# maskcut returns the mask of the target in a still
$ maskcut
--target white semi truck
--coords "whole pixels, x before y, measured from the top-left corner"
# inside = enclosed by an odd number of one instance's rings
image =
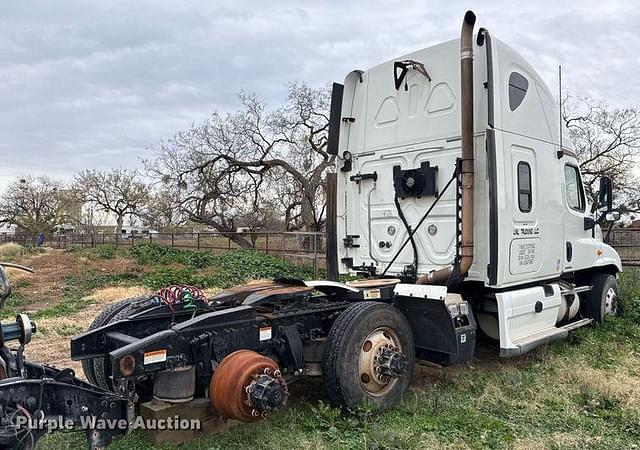
[[[392,276],[414,285],[401,287],[403,293],[417,297],[430,296],[432,286],[448,285],[447,296],[468,303],[482,332],[499,341],[502,356],[517,355],[617,311],[619,294],[615,275],[622,270],[618,253],[600,239],[599,224],[611,210],[611,182],[605,178],[600,183],[600,200],[595,217],[586,197],[576,156],[565,128],[560,125],[558,105],[542,78],[517,52],[482,28],[473,37],[474,13],[466,13],[461,38],[405,55],[364,71],[356,70],[347,75],[343,85],[334,85],[331,151],[337,155],[337,248],[340,273],[363,273],[371,277]]]
[[[1,341],[17,341],[22,345],[13,353],[4,343],[0,349],[0,447],[15,448],[40,436],[13,424],[16,413],[32,417],[63,416],[77,424],[86,416],[125,418],[132,402],[142,411],[153,410],[156,400],[171,404],[207,397],[220,416],[245,421],[260,420],[286,404],[289,383],[305,376],[321,376],[330,401],[353,409],[364,401],[381,410],[395,404],[408,389],[416,359],[446,364],[465,362],[473,359],[478,329],[497,342],[501,356],[516,356],[619,311],[616,275],[622,268],[618,254],[600,240],[599,222],[612,219],[612,189],[610,179],[601,179],[598,205],[588,206],[577,160],[567,135],[563,135],[554,98],[536,71],[513,50],[481,28],[474,37],[475,15],[470,11],[464,17],[461,38],[397,58],[366,71],[353,71],[332,92],[328,150],[337,156],[336,171],[328,176],[327,257],[329,280],[306,281],[288,278],[256,281],[227,289],[210,299],[194,286],[171,286],[155,294],[110,304],[84,333],[71,339],[71,358],[80,360],[89,385],[75,378],[70,368],[61,371],[24,360],[22,349],[36,329],[25,315],[0,327]],[[102,448],[125,430],[96,430],[88,434],[90,448]],[[11,290],[0,263],[0,306]],[[336,272],[364,275],[364,279],[340,284]]]

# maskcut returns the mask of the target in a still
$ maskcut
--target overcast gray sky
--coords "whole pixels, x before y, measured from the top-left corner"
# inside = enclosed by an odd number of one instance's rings
[[[130,0],[122,1],[22,1],[0,3],[0,189],[17,176],[32,173],[67,179],[82,168],[134,167],[147,153],[146,148],[203,119],[212,111],[232,111],[238,106],[236,93],[241,90],[257,93],[270,104],[282,100],[288,81],[299,80],[318,86],[344,77],[352,68],[365,68],[416,49],[457,37],[464,10],[472,4],[480,24],[522,53],[556,91],[557,64],[562,63],[565,83],[573,93],[606,97],[612,105],[640,104],[640,7],[633,1],[528,1],[476,1],[467,3],[448,1],[229,1]]]

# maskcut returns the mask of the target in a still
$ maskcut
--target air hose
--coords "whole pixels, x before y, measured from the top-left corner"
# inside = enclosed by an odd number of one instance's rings
[[[401,208],[398,195],[396,194],[394,197],[394,202],[399,216],[401,220],[404,225],[410,240],[413,250],[414,257],[413,258],[413,273],[417,273],[418,267],[418,252],[416,243],[410,226]]]

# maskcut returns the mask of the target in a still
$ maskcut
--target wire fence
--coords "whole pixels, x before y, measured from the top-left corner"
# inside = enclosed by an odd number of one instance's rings
[[[615,248],[621,257],[623,265],[628,266],[640,266],[640,228],[618,228],[611,230],[607,237],[607,243]]]
[[[178,248],[219,253],[236,249],[251,249],[278,256],[293,263],[312,265],[316,274],[320,268],[326,268],[326,234],[321,232],[243,232],[223,233],[217,232],[195,233],[185,232],[161,233],[99,234],[57,234],[44,236],[44,246],[60,249],[67,249],[75,247],[91,248],[103,245],[132,246],[141,243],[152,243]],[[613,246],[618,252],[625,266],[640,266],[640,228],[618,228],[605,233],[607,243]],[[13,242],[23,245],[38,245],[38,235],[18,233],[0,233],[0,243]]]
[[[321,269],[326,268],[326,235],[322,232],[233,232],[229,233],[213,232],[200,233],[176,232],[174,233],[165,233],[93,234],[61,234],[45,235],[42,245],[56,249],[85,248],[93,248],[104,245],[112,245],[126,247],[144,243],[151,243],[175,248],[218,253],[239,249],[259,251],[271,255],[276,255],[289,262],[313,266],[315,275]],[[13,242],[22,245],[37,245],[43,236],[18,233],[0,233],[0,243]]]

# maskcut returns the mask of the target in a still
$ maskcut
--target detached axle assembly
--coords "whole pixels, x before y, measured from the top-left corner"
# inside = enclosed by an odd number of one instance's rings
[[[224,417],[245,421],[253,421],[267,417],[268,413],[276,410],[285,405],[289,394],[287,385],[277,364],[272,360],[254,351],[246,350],[239,350],[225,357],[216,369],[212,377],[210,387],[211,402],[215,409]]]

